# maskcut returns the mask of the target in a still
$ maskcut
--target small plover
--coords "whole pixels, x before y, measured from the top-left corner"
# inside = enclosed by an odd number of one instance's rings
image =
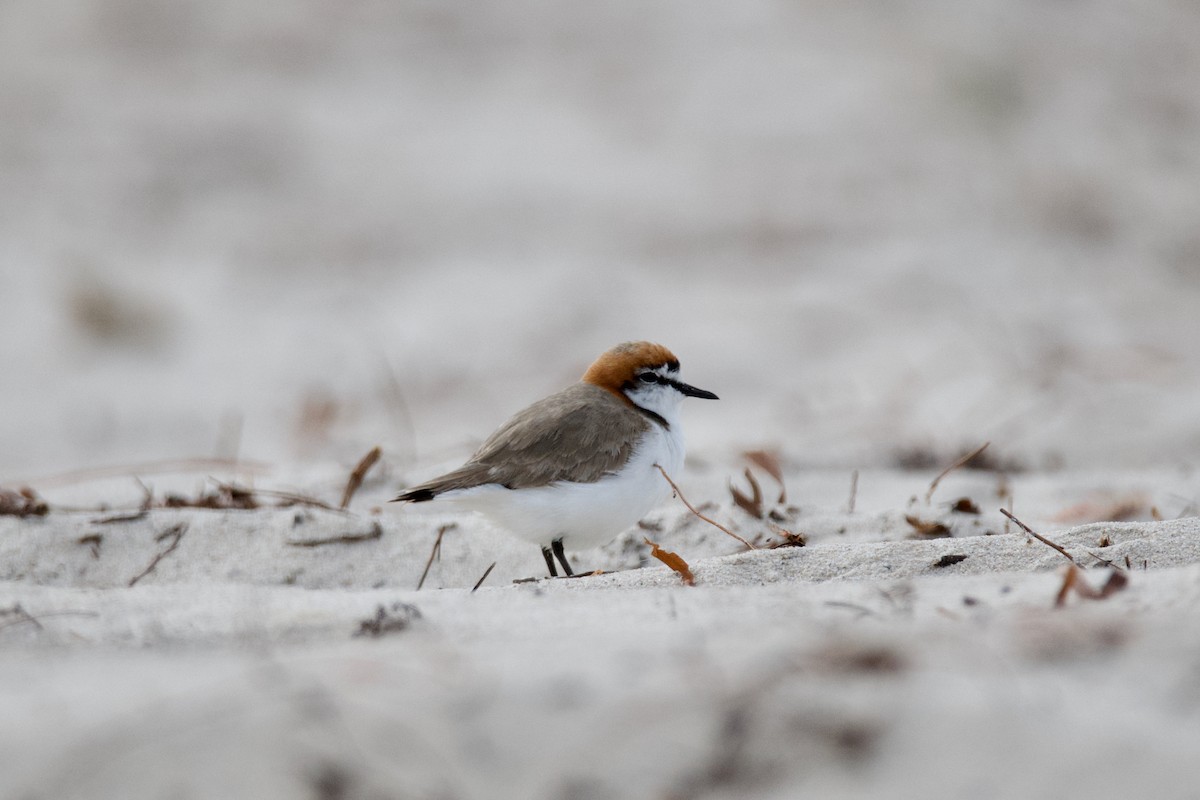
[[[629,342],[609,349],[590,366],[579,382],[520,411],[494,432],[462,467],[403,491],[395,500],[414,502],[437,500],[457,510],[478,512],[512,533],[540,545],[550,576],[557,576],[555,556],[567,575],[574,575],[563,548],[587,549],[604,544],[637,522],[672,493],[658,467],[676,476],[684,463],[684,444],[679,411],[683,397],[717,399],[717,395],[680,381],[680,362],[666,347],[648,342]]]

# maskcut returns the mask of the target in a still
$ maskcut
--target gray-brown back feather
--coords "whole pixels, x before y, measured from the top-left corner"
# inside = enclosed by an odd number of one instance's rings
[[[540,487],[559,481],[593,482],[625,465],[641,436],[651,424],[647,418],[606,390],[591,384],[581,382],[537,402],[513,416],[486,440],[468,462],[458,469],[405,491],[397,500],[427,500],[443,492],[494,483],[513,489]]]

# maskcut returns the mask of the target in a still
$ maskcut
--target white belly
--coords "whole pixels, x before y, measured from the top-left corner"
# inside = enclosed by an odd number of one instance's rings
[[[587,549],[605,544],[630,527],[670,496],[672,489],[655,466],[659,463],[676,482],[683,467],[684,451],[682,435],[676,423],[669,432],[655,423],[646,434],[623,469],[594,483],[561,482],[542,487],[510,490],[496,484],[446,493],[438,498],[458,508],[479,512],[513,534],[544,546],[559,538],[563,539],[565,548],[576,550]]]

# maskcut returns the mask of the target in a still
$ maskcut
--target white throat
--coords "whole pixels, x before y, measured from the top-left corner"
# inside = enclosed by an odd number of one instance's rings
[[[625,391],[630,401],[640,408],[650,412],[666,421],[670,429],[674,431],[680,424],[680,406],[684,396],[676,389],[666,384],[639,384]]]

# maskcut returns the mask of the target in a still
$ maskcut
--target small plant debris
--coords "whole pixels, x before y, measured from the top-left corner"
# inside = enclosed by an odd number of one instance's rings
[[[750,469],[746,467],[744,475],[751,488],[751,495],[746,495],[729,481],[729,490],[735,504],[757,519],[762,519],[765,514],[762,502],[763,498],[761,488]]]
[[[1063,582],[1055,598],[1055,607],[1062,607],[1066,602],[1068,595],[1073,591],[1080,597],[1084,599],[1097,600],[1104,599],[1127,587],[1129,580],[1127,573],[1117,567],[1112,568],[1105,582],[1099,590],[1092,588],[1082,576],[1082,570],[1073,563],[1067,566]]]
[[[440,554],[442,542],[445,533],[456,528],[458,523],[449,523],[439,527],[437,534],[428,559],[418,583],[417,590],[421,590],[435,558],[440,559]]]
[[[979,457],[990,445],[989,441],[976,448],[976,449],[964,455],[947,467],[933,479],[925,496],[925,501],[927,505],[931,502],[932,496],[941,480],[956,469],[967,465]]]
[[[752,464],[760,468],[773,478],[780,488],[780,492],[776,504],[786,504],[786,492],[780,459],[777,453],[762,450],[746,451],[743,456]]]
[[[418,607],[401,601],[397,601],[389,606],[378,605],[374,616],[359,621],[359,629],[352,635],[356,637],[363,636],[374,638],[406,630],[423,617]]]
[[[980,508],[968,497],[962,497],[953,503],[950,510],[956,513],[961,513],[977,515],[981,513]]]
[[[969,555],[963,554],[947,554],[942,556],[931,565],[935,568],[943,568],[957,564],[967,559]]]
[[[253,510],[259,507],[254,490],[232,484],[219,483],[214,491],[205,491],[193,498],[171,493],[164,498],[163,505],[168,508],[195,508],[217,510]]]
[[[493,562],[485,571],[472,588],[471,593],[473,593],[481,587],[496,566],[498,562]]]
[[[947,538],[952,536],[950,529],[943,523],[939,521],[926,521],[912,515],[906,515],[905,520],[914,530],[909,538],[918,539],[926,539]]]
[[[768,542],[767,549],[776,549],[790,547],[803,547],[807,545],[807,536],[803,533],[796,533],[783,528],[777,525],[768,523],[771,529],[779,538],[775,540]]]
[[[751,490],[749,496],[729,482],[729,490],[735,504],[757,519],[762,519],[767,516],[778,521],[788,517],[777,508],[769,508],[764,503],[764,496],[761,486],[750,468],[746,468],[743,474]],[[760,450],[744,452],[743,456],[752,465],[766,472],[779,486],[779,495],[773,506],[785,505],[787,498],[779,457],[774,453]]]
[[[262,497],[269,497],[277,500],[273,507],[282,508],[297,506],[313,507],[349,515],[344,509],[329,504],[317,498],[293,492],[267,489],[242,487],[236,484],[214,481],[215,489],[204,491],[194,498],[176,494],[169,494],[163,501],[161,505],[168,508],[190,508],[216,510],[253,510],[263,507]]]
[[[140,520],[148,516],[149,510],[144,508],[133,512],[125,512],[108,516],[96,518],[91,520],[91,524],[101,525],[132,522]]]
[[[1016,524],[1029,535],[1058,552],[1066,558],[1077,567],[1081,566],[1072,555],[1061,546],[1036,532],[1008,511],[1002,508],[1001,513],[1010,520]]]
[[[756,549],[754,545],[745,539],[701,513],[690,503],[679,489],[677,485],[661,465],[656,463],[655,466],[663,476],[670,486],[675,494],[686,507],[696,516],[730,536],[738,540],[749,549]]]
[[[686,561],[676,553],[664,550],[656,543],[644,537],[645,543],[651,547],[651,555],[669,567],[680,575],[684,584],[690,586],[695,586],[694,577]]]
[[[15,516],[19,517],[44,516],[48,514],[49,510],[48,504],[38,496],[32,488],[25,486],[15,490],[0,488],[0,516]]]
[[[81,537],[77,540],[78,544],[89,546],[94,559],[99,559],[100,555],[100,547],[103,541],[103,535],[98,533],[92,533]]]
[[[128,582],[128,586],[132,587],[149,574],[156,568],[160,561],[176,549],[188,528],[187,523],[178,523],[165,530],[156,537],[154,541],[161,542],[169,540],[169,544],[164,549],[157,553],[147,567]]]
[[[153,506],[154,501],[153,490],[146,484],[139,479],[138,482],[143,491],[142,503],[136,511],[130,512],[123,512],[90,520],[92,524],[100,525],[132,522],[145,518]]]
[[[348,533],[326,538],[303,540],[292,540],[287,542],[290,546],[310,548],[335,544],[351,544],[374,540],[382,537],[383,531],[381,524],[377,521],[373,521],[370,529],[366,532]]]
[[[360,487],[367,473],[380,459],[382,451],[380,446],[376,446],[362,458],[351,474],[341,499],[340,507],[343,511],[348,507],[351,500]]]

